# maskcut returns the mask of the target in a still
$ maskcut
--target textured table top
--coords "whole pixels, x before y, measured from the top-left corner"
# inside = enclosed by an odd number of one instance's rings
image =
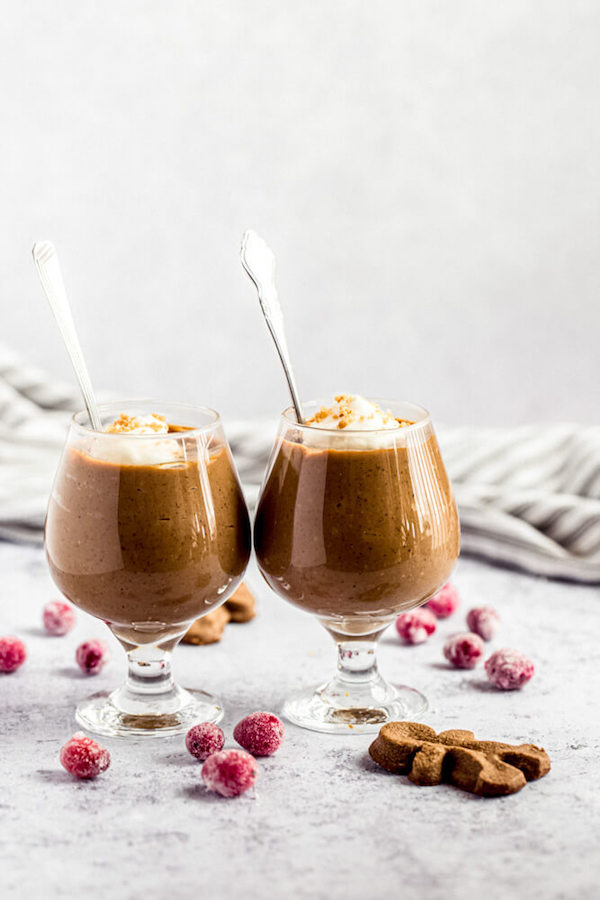
[[[327,736],[287,726],[287,739],[276,757],[261,761],[257,792],[229,801],[208,793],[201,786],[199,765],[188,755],[180,738],[146,741],[104,740],[113,755],[110,770],[93,782],[75,782],[58,764],[59,747],[76,729],[73,712],[76,701],[91,691],[116,685],[125,672],[124,655],[115,644],[112,662],[93,680],[79,675],[73,660],[75,645],[88,636],[105,636],[102,624],[80,613],[75,631],[63,638],[45,637],[39,625],[41,605],[55,594],[40,550],[0,544],[0,563],[4,576],[0,634],[17,633],[28,643],[29,659],[18,673],[0,678],[2,725],[0,890],[5,897],[66,897],[179,898],[363,898],[397,896],[430,900],[479,897],[582,898],[597,896],[600,793],[597,786],[597,759],[600,742],[597,702],[600,685],[597,646],[589,639],[600,632],[599,590],[539,580],[461,559],[454,579],[463,596],[463,610],[441,625],[428,644],[413,648],[400,647],[391,630],[382,638],[380,660],[385,676],[423,689],[432,707],[423,719],[437,729],[467,727],[483,738],[542,744],[552,757],[552,773],[513,796],[488,801],[447,786],[421,788],[377,768],[366,755],[371,735]],[[207,647],[178,647],[174,657],[176,674],[182,683],[219,692],[227,704],[226,734],[242,715],[259,708],[277,711],[287,690],[326,679],[334,663],[333,647],[315,620],[272,596],[252,570],[248,580],[259,596],[259,616],[247,626],[229,626],[221,643]],[[472,672],[449,671],[440,654],[443,636],[462,627],[467,607],[484,603],[498,607],[504,626],[493,647],[512,646],[526,651],[536,662],[537,674],[524,691],[502,694],[488,687],[481,668]]]

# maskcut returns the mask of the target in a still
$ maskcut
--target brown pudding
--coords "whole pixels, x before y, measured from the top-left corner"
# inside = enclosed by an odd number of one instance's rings
[[[356,636],[376,630],[402,610],[412,608],[424,601],[448,579],[459,551],[459,529],[455,504],[434,433],[430,430],[421,440],[402,439],[373,449],[341,449],[305,446],[307,440],[319,440],[311,435],[298,436],[297,442],[281,439],[257,509],[254,536],[258,562],[265,579],[276,592],[298,606],[321,617],[329,629]],[[365,433],[357,438],[359,448],[369,441]]]
[[[58,471],[48,509],[46,525],[46,551],[53,579],[67,598],[82,609],[106,621],[118,637],[128,644],[156,643],[181,634],[194,619],[218,605],[240,582],[250,554],[250,535],[247,511],[227,444],[208,449],[205,461],[198,461],[198,445],[191,442],[182,458],[158,464],[122,464],[98,458],[74,447],[67,447]],[[169,432],[180,432],[188,429],[169,427]]]

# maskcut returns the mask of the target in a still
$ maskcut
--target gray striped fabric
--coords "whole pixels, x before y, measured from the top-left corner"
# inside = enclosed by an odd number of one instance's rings
[[[440,428],[439,436],[443,454],[455,490],[461,518],[462,551],[540,575],[590,583],[600,583],[600,427],[559,424],[508,428]],[[41,543],[46,502],[71,411],[82,404],[76,390],[49,381],[47,376],[0,346],[0,538]],[[250,505],[255,502],[275,433],[275,422],[226,422],[226,428]]]

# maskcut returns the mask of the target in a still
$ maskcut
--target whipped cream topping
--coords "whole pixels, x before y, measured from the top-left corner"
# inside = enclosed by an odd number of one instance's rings
[[[91,437],[86,441],[85,452],[92,457],[121,465],[152,465],[171,464],[183,459],[184,453],[181,442],[170,437],[161,437],[168,434],[169,427],[165,416],[155,414],[144,416],[122,414],[105,428],[105,433],[111,437]],[[156,436],[157,440],[150,440],[147,436]]]
[[[339,394],[334,397],[334,404],[330,407],[323,407],[305,423],[313,427],[328,429],[348,429],[352,431],[365,431],[397,429],[411,423],[395,418],[390,410],[384,411],[377,404],[369,401],[361,395]]]
[[[126,414],[122,414],[105,428],[107,433],[121,433],[144,434],[168,433],[168,425],[165,416],[154,414],[147,416],[131,416]]]

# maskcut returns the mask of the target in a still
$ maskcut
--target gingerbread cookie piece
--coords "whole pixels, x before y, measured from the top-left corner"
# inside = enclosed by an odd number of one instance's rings
[[[374,761],[390,772],[407,775],[417,785],[433,785],[446,782],[481,796],[498,796],[518,792],[528,781],[540,778],[550,770],[550,760],[544,749],[531,744],[512,745],[500,742],[476,740],[472,731],[450,730],[438,734],[427,725],[408,722],[391,722],[382,727],[378,736],[368,749]]]
[[[254,597],[245,583],[242,583],[225,603],[225,606],[230,613],[231,621],[237,623],[246,623],[255,617],[256,613],[256,606]]]
[[[182,639],[182,643],[198,645],[204,645],[218,642],[221,638],[226,625],[230,619],[230,614],[225,606],[221,606],[197,620],[192,624]]]
[[[228,622],[245,623],[254,618],[256,614],[255,600],[247,586],[243,582],[228,600],[220,607],[194,622],[182,639],[183,643],[202,645],[216,642],[220,640]]]

